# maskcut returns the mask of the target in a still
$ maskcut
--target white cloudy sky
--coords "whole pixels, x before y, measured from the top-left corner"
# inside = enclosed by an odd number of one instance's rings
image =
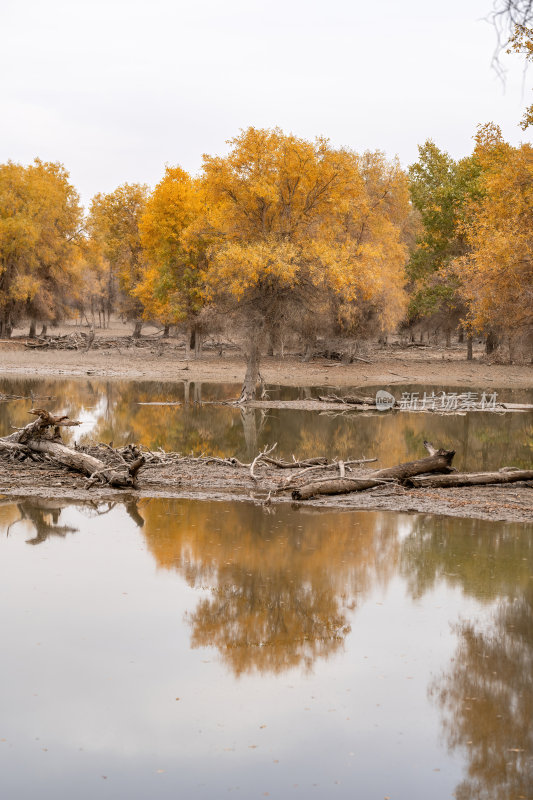
[[[476,125],[490,120],[500,124],[507,139],[515,143],[528,137],[517,126],[525,105],[531,101],[531,74],[524,75],[520,57],[503,56],[508,71],[505,92],[490,65],[495,42],[494,30],[482,19],[489,13],[492,0],[367,0],[195,0],[0,0],[1,47],[0,56],[1,93],[0,162],[9,159],[25,163],[36,157],[64,162],[86,205],[96,191],[110,191],[123,182],[157,183],[166,164],[179,164],[193,172],[200,168],[202,152],[223,153],[226,141],[246,126],[279,127],[304,137],[327,135],[334,143],[359,150],[380,148],[390,155],[397,154],[405,165],[416,159],[417,145],[429,137],[457,157],[470,152]]]

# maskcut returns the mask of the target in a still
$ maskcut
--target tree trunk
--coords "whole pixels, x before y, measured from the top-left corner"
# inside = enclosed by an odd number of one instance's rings
[[[514,336],[510,335],[509,334],[508,340],[509,362],[509,364],[513,364],[515,359],[515,349],[516,349]],[[10,332],[9,335],[11,335]]]
[[[473,473],[455,473],[447,475],[415,477],[409,478],[405,483],[416,488],[439,488],[482,485],[499,484],[503,484],[520,481],[528,481],[533,480],[533,470],[518,470],[513,470],[497,472]]]
[[[467,360],[472,362],[473,358],[473,337],[474,336],[470,335],[467,338]]]
[[[47,335],[47,325],[43,323],[40,335],[40,337],[43,337]]]
[[[490,329],[486,338],[485,347],[485,351],[487,355],[492,354],[498,345],[498,338],[495,333]]]
[[[314,351],[314,342],[306,341],[305,345],[305,349],[303,359],[304,362],[309,362],[312,358]]]
[[[259,378],[259,373],[260,353],[256,340],[251,340],[247,354],[247,366],[243,385],[239,402],[249,402],[254,400],[256,395],[256,388]]]
[[[447,327],[445,333],[446,338],[446,342],[445,346],[447,349],[451,348],[451,335],[452,333],[451,328]]]
[[[328,495],[348,493],[354,491],[359,491],[377,486],[390,481],[396,482],[402,482],[413,476],[430,472],[446,472],[450,470],[455,451],[435,450],[431,448],[433,454],[425,458],[412,462],[408,462],[389,468],[373,471],[366,476],[354,479],[347,478],[321,481],[305,485],[293,491],[292,496],[294,500],[303,500],[319,495]]]
[[[165,325],[164,328],[163,334],[163,338],[169,338],[170,325]]]
[[[202,352],[203,340],[203,336],[202,332],[199,327],[195,327],[195,334],[194,353],[195,359],[201,358]]]
[[[29,338],[34,339],[36,336],[36,321],[32,319],[30,322],[29,333]]]
[[[135,339],[137,339],[141,337],[141,333],[143,322],[139,320],[135,320],[134,330],[131,336]]]
[[[95,332],[94,327],[91,327],[90,330],[87,340],[85,351],[86,353],[90,350],[93,345],[95,337]]]
[[[460,325],[458,332],[458,341],[461,345],[464,341],[464,328],[461,326]]]

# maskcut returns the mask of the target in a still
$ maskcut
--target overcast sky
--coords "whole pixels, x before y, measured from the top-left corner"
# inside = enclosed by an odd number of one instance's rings
[[[0,0],[2,39],[0,55],[1,94],[0,161],[30,162],[35,156],[64,163],[86,206],[96,191],[110,191],[123,182],[145,182],[152,186],[161,178],[165,164],[179,164],[193,173],[200,169],[202,153],[220,154],[227,151],[226,141],[248,125],[280,128],[309,139],[320,134],[355,150],[382,149],[390,156],[397,154],[405,166],[417,159],[417,145],[429,137],[457,158],[470,152],[477,123],[496,121],[513,144],[528,138],[517,126],[526,104],[531,102],[531,73],[523,75],[523,62],[519,56],[503,56],[503,64],[508,68],[505,92],[490,65],[495,43],[494,29],[482,19],[489,13],[492,0],[367,0],[195,0]]]

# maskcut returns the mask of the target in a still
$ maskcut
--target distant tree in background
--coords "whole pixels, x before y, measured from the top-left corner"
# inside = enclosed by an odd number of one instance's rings
[[[149,190],[146,185],[125,183],[110,194],[96,194],[91,203],[87,227],[94,246],[99,247],[103,256],[109,264],[108,294],[107,305],[112,307],[115,291],[117,298],[117,309],[123,318],[134,323],[134,336],[139,338],[142,326],[143,305],[134,292],[144,276],[144,256],[140,238],[140,221],[145,208]]]
[[[513,147],[504,141],[500,129],[494,125],[485,125],[478,131],[474,156],[481,169],[479,194],[470,199],[468,210],[461,224],[461,231],[467,245],[465,255],[454,262],[453,267],[461,282],[461,292],[474,327],[478,330],[493,330],[509,337],[511,361],[515,342],[524,341],[531,356],[533,341],[533,147],[529,144]]]
[[[77,192],[69,182],[69,175],[61,164],[44,162],[37,159],[27,167],[11,162],[0,166],[0,335],[10,335],[14,324],[23,319],[30,320],[32,335],[37,321],[55,323],[70,315],[72,297],[81,285],[79,251],[81,240],[82,213]]]
[[[407,307],[406,280],[405,268],[408,256],[408,247],[415,225],[410,201],[408,177],[396,159],[388,160],[381,151],[369,152],[354,156],[356,169],[360,174],[364,191],[359,195],[351,198],[349,211],[344,220],[344,234],[350,242],[357,269],[366,266],[370,273],[368,281],[369,292],[358,292],[354,299],[338,303],[338,329],[345,334],[365,339],[375,335],[384,336],[394,330],[405,315]]]
[[[414,205],[420,213],[422,228],[411,256],[407,270],[411,283],[411,293],[409,309],[409,321],[414,322],[423,321],[445,331],[447,347],[450,345],[451,335],[465,313],[460,287],[460,277],[458,273],[450,273],[447,268],[453,260],[465,253],[468,246],[460,223],[463,218],[470,199],[478,195],[480,166],[474,157],[468,157],[456,162],[429,139],[419,149],[419,160],[409,168],[411,197]]]
[[[164,177],[149,197],[140,223],[141,239],[146,261],[146,266],[142,278],[133,293],[143,304],[145,318],[157,321],[167,326],[185,323],[188,329],[187,346],[199,354],[201,347],[201,325],[200,314],[204,305],[203,285],[206,266],[205,239],[190,230],[192,225],[198,218],[203,208],[203,196],[200,184],[179,167],[167,167]]]
[[[80,251],[82,286],[74,301],[74,308],[79,315],[81,321],[85,320],[86,324],[103,328],[109,327],[111,314],[115,312],[116,308],[118,288],[113,269],[109,261],[104,257],[101,245],[92,238],[86,238]]]

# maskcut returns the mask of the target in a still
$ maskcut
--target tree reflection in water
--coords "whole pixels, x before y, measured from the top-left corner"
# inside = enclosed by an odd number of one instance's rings
[[[310,670],[316,658],[326,658],[341,649],[350,628],[348,615],[376,581],[387,582],[396,568],[398,556],[397,526],[392,517],[378,514],[374,516],[313,511],[297,512],[288,507],[277,507],[272,515],[251,504],[231,504],[172,501],[162,513],[161,504],[148,501],[141,509],[146,522],[144,532],[149,548],[160,566],[180,571],[192,587],[211,589],[189,616],[192,647],[216,647],[225,663],[237,675],[256,670],[277,673],[295,666]]]
[[[459,644],[451,669],[434,682],[430,690],[443,711],[443,728],[451,750],[464,748],[467,755],[468,769],[467,776],[456,789],[455,796],[460,800],[507,800],[533,797],[533,589],[529,589],[524,595],[510,601],[503,601],[494,613],[488,630],[479,629],[469,620],[458,625]]]
[[[430,591],[441,581],[458,588],[465,594],[495,608],[482,620],[464,620],[453,626],[459,640],[451,666],[430,685],[429,693],[443,712],[443,731],[450,749],[465,751],[467,763],[467,775],[454,792],[458,800],[512,800],[533,797],[533,531],[529,526],[417,516],[411,533],[402,543],[401,568],[412,595],[418,598]]]
[[[245,460],[266,446],[278,442],[278,455],[289,458],[294,454],[301,458],[319,455],[346,457],[377,457],[383,467],[425,455],[423,442],[426,438],[440,446],[456,449],[455,467],[461,470],[481,470],[498,469],[504,463],[524,468],[530,466],[533,443],[533,413],[516,414],[470,413],[463,416],[446,416],[430,414],[375,414],[368,416],[359,413],[329,416],[307,411],[270,409],[265,413],[245,411],[242,415],[238,407],[211,403],[237,397],[241,387],[233,384],[170,383],[151,381],[101,380],[92,378],[76,380],[4,380],[2,387],[5,393],[27,396],[27,400],[0,403],[0,435],[8,434],[12,428],[26,424],[31,394],[55,395],[54,410],[67,414],[74,419],[84,418],[87,422],[69,435],[106,442],[114,441],[115,447],[135,442],[153,449],[161,448],[186,454],[233,455]],[[167,402],[174,405],[145,405]]]

